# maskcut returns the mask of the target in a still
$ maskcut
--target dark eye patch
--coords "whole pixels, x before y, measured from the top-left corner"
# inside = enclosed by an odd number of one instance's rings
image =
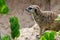
[[[33,8],[28,8],[30,10]]]

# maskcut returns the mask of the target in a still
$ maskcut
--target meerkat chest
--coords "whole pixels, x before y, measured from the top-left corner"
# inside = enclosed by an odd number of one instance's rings
[[[33,15],[33,17],[36,22],[40,22],[40,18],[39,15],[35,15],[37,14]]]

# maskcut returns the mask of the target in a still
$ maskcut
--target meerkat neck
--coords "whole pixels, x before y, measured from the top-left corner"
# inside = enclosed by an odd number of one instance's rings
[[[35,11],[35,15],[40,16],[44,15],[42,14],[42,10],[38,9]]]
[[[38,11],[34,11],[36,12],[32,14],[33,18],[33,19],[37,20],[35,19],[40,19],[43,14],[42,13],[40,10],[36,10]]]

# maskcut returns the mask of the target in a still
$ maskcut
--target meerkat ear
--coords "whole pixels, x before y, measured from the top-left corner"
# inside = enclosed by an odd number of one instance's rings
[[[37,13],[38,11],[36,8],[35,10],[36,15],[40,15]]]
[[[35,9],[35,12],[37,12],[37,9]]]

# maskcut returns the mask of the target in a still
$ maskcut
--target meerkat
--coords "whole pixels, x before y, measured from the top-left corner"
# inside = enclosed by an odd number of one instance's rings
[[[59,14],[55,12],[51,11],[43,11],[39,9],[41,8],[37,5],[30,5],[32,6],[28,6],[25,10],[29,12],[31,14],[32,14],[33,17],[37,24],[39,25],[40,29],[40,34],[41,36],[44,32],[44,31],[48,30],[52,30],[56,31],[60,30],[60,22],[54,22],[54,21],[57,17]]]

